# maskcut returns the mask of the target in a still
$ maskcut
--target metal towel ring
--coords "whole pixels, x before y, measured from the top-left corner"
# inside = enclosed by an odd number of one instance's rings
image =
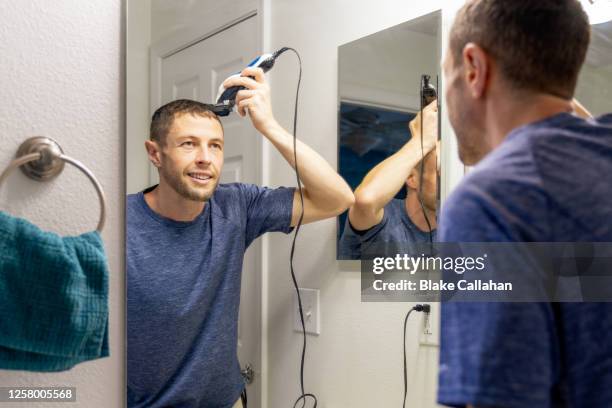
[[[0,186],[8,176],[15,168],[20,167],[23,173],[30,178],[39,181],[48,181],[58,176],[62,171],[64,167],[64,162],[68,162],[76,167],[84,173],[95,186],[100,202],[101,208],[101,214],[96,231],[101,232],[105,224],[106,214],[106,202],[104,193],[100,184],[91,171],[80,162],[63,154],[63,151],[57,142],[50,138],[39,136],[30,138],[23,142],[19,148],[16,155],[16,159],[12,161],[0,176]]]

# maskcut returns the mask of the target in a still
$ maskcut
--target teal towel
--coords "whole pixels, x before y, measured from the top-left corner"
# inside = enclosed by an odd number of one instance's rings
[[[69,369],[80,362],[108,356],[108,268],[102,240],[98,232],[91,232],[75,237],[61,237],[56,234],[43,231],[26,220],[14,217],[0,211],[0,369],[8,369],[38,371],[60,371]]]

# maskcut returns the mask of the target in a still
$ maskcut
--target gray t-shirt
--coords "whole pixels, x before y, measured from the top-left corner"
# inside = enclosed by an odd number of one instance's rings
[[[384,207],[384,216],[380,223],[365,231],[357,231],[351,225],[347,216],[344,229],[338,245],[338,259],[345,260],[361,259],[362,253],[366,253],[370,250],[379,253],[390,253],[395,254],[400,248],[412,251],[411,245],[417,243],[427,243],[436,240],[436,230],[432,231],[432,236],[427,232],[421,231],[411,220],[406,213],[405,200],[393,199]]]
[[[128,407],[230,408],[235,403],[244,387],[237,357],[237,328],[243,255],[250,243],[259,236],[268,231],[291,232],[290,226],[294,189],[287,188],[272,189],[238,183],[219,185],[201,214],[191,222],[177,222],[155,213],[146,203],[143,192],[127,197],[127,331]]]

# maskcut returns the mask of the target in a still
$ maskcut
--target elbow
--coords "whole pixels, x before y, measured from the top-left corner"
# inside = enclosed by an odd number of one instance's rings
[[[352,190],[347,186],[347,191],[343,194],[342,203],[342,209],[341,213],[353,206],[355,202],[355,197]]]
[[[339,194],[335,202],[336,204],[333,212],[334,212],[336,216],[344,212],[354,205],[355,201],[355,197],[353,193],[347,185],[346,190]]]
[[[376,206],[376,197],[367,190],[358,190],[354,193],[354,200],[353,207],[360,212],[364,213],[373,211]]]

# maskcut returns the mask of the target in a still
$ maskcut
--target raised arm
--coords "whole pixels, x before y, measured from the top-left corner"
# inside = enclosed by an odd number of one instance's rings
[[[576,99],[573,99],[571,103],[574,113],[575,113],[579,116],[585,119],[588,119],[593,117],[591,113]]]
[[[346,210],[354,202],[354,196],[349,186],[321,156],[309,147],[298,140],[297,145],[297,151],[300,179],[303,185],[304,209],[303,224],[308,223],[335,216]],[[236,99],[239,115],[244,116],[248,114],[255,128],[270,141],[293,168],[295,167],[293,144],[293,137],[279,125],[273,116],[270,99],[270,91],[262,70],[258,68],[247,68],[241,72],[242,76],[228,79],[223,85],[227,87],[237,85],[244,85],[247,89],[239,92]],[[301,210],[301,204],[297,190],[294,197],[291,226],[297,225]]]
[[[349,219],[352,226],[358,230],[366,230],[380,223],[384,215],[384,207],[393,198],[406,182],[412,170],[428,152],[435,148],[438,132],[437,105],[434,101],[423,110],[423,149],[421,149],[421,112],[409,124],[412,137],[399,151],[380,163],[369,172],[355,191],[355,202],[349,211]]]

